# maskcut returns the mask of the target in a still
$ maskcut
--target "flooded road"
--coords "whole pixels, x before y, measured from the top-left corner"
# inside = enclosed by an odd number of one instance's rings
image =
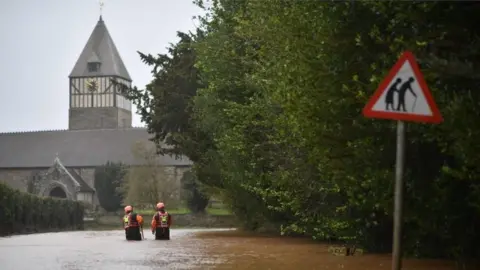
[[[124,231],[87,231],[38,234],[14,236],[6,238],[0,238],[0,269],[5,270],[61,270],[80,270],[87,269],[92,270],[99,269],[103,270],[136,269],[140,270],[147,269],[210,269],[214,266],[222,263],[222,259],[207,255],[203,240],[194,237],[195,233],[201,230],[190,229],[186,230],[178,229],[171,231],[171,241],[156,241],[149,231],[145,231],[146,241],[125,241]]]
[[[290,269],[326,269],[365,270],[390,269],[390,256],[368,255],[349,257],[339,257],[329,254],[326,246],[306,240],[252,235],[229,230],[176,229],[171,232],[172,241],[155,241],[150,233],[145,234],[146,241],[132,242],[124,240],[124,231],[88,231],[25,235],[0,238],[0,270],[23,270],[90,269],[114,270],[125,269],[241,269],[273,269],[277,270]],[[453,263],[430,260],[406,260],[403,270],[455,270]]]

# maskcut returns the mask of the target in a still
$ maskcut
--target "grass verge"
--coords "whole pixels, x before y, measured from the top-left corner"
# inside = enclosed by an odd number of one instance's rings
[[[232,215],[231,213],[228,209],[222,208],[206,208],[206,213],[210,215],[217,216],[223,216]],[[179,214],[189,214],[192,212],[187,208],[176,208],[174,209],[167,209],[167,212],[171,213],[172,215]],[[136,212],[142,215],[154,215],[156,211],[155,210],[147,209],[140,209],[136,211]]]

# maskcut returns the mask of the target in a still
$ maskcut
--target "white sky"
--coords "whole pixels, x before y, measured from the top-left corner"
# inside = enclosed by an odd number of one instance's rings
[[[68,76],[95,26],[100,13],[98,0],[0,0],[0,82],[0,132],[64,129],[68,128],[69,85]],[[165,52],[169,42],[177,42],[176,31],[184,31],[193,30],[197,22],[191,18],[203,12],[189,0],[104,0],[103,18],[112,37],[133,80],[133,84],[143,88],[152,78],[149,68],[141,62],[136,51],[155,54]],[[142,126],[139,115],[134,114],[133,126]]]

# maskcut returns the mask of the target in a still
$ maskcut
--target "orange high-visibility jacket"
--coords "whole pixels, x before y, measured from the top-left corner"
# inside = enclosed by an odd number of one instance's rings
[[[160,214],[162,212],[157,212],[152,218],[151,227],[152,231],[156,229],[157,227],[161,227]],[[172,219],[171,215],[167,212],[163,213],[167,215],[167,225],[168,229],[170,227],[172,223]],[[158,222],[157,220],[158,218]]]
[[[131,215],[134,214],[136,215],[136,224],[137,222],[139,226],[143,227],[144,221],[142,216],[138,214],[132,212],[124,216],[124,226],[125,228],[130,227],[136,227],[137,225],[132,223],[135,223],[131,221],[130,218]]]

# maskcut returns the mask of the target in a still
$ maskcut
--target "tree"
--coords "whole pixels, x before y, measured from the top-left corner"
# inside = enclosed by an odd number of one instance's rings
[[[470,226],[466,235],[460,224],[479,224],[478,156],[471,140],[480,131],[469,117],[479,114],[478,97],[474,90],[478,42],[478,29],[462,30],[474,21],[479,5],[471,3],[425,2],[406,5],[395,1],[352,1],[348,2],[328,1],[249,1],[213,0],[203,24],[206,34],[196,47],[197,65],[209,85],[195,96],[195,112],[204,131],[209,133],[215,143],[214,151],[222,181],[220,185],[228,192],[240,212],[256,212],[270,220],[279,220],[284,232],[304,233],[318,239],[333,237],[358,243],[371,250],[387,251],[391,248],[392,191],[391,184],[394,153],[394,126],[391,122],[366,120],[359,114],[368,97],[367,90],[373,90],[403,50],[413,50],[419,59],[438,103],[443,107],[450,120],[438,127],[433,126],[411,125],[409,132],[407,187],[406,230],[411,232],[404,245],[415,256],[476,257],[473,245],[480,235]],[[241,208],[247,204],[256,208]],[[429,239],[438,239],[434,245]]]
[[[209,197],[204,194],[200,189],[198,181],[195,174],[191,171],[186,171],[182,178],[182,187],[184,188],[186,195],[184,198],[190,211],[194,213],[203,213],[209,202]]]
[[[108,162],[104,165],[96,168],[94,173],[95,177],[95,187],[99,202],[101,207],[110,212],[116,211],[121,208],[122,202],[122,197],[117,191],[124,179],[126,172],[126,166],[121,163]]]
[[[138,52],[143,62],[152,67],[153,80],[143,89],[126,89],[128,96],[139,109],[142,121],[146,123],[149,131],[155,135],[152,139],[157,146],[158,153],[174,155],[184,155],[190,158],[195,164],[194,172],[195,178],[204,183],[218,179],[212,172],[209,156],[204,154],[209,152],[212,145],[209,133],[199,129],[193,111],[193,99],[196,95],[198,90],[204,86],[205,82],[201,77],[195,64],[196,54],[193,45],[196,41],[203,38],[203,31],[197,30],[196,34],[178,32],[179,41],[175,44],[170,44],[167,54],[160,54],[155,56]],[[186,184],[189,190],[189,200],[195,201],[192,211],[202,211],[207,196],[200,191],[192,178],[187,177]]]
[[[140,107],[151,131],[172,139],[173,149],[195,161],[194,172],[200,183],[221,191],[234,213],[253,230],[265,223],[277,224],[283,233],[305,234],[315,239],[337,239],[358,244],[372,251],[391,251],[393,190],[392,186],[395,145],[395,123],[365,119],[360,112],[370,96],[403,50],[414,52],[445,119],[441,125],[409,125],[408,130],[405,206],[405,250],[407,255],[463,259],[480,257],[476,244],[480,239],[480,233],[475,228],[480,226],[480,163],[476,140],[480,134],[480,96],[478,92],[479,29],[470,27],[477,21],[480,5],[473,2],[456,3],[441,1],[405,3],[398,1],[316,1],[198,0],[198,5],[207,7],[196,39],[187,39],[171,47],[172,55],[152,61],[154,79],[147,89],[151,98]],[[166,108],[163,104],[177,96],[188,96],[188,102]],[[165,120],[181,115],[186,128],[175,128]],[[186,95],[186,82],[194,82]],[[188,50],[180,50],[180,44],[188,44]],[[187,76],[180,70],[196,70]]]
[[[152,55],[138,52],[142,61],[152,67],[153,80],[143,89],[135,88],[126,90],[127,96],[138,108],[142,121],[146,123],[148,129],[154,136],[151,140],[156,143],[157,149],[161,154],[186,155],[195,162],[199,159],[201,151],[198,146],[198,142],[203,142],[203,140],[195,140],[197,136],[202,136],[195,127],[195,122],[192,116],[192,98],[196,95],[197,89],[201,88],[203,84],[195,64],[196,55],[192,45],[196,38],[202,38],[202,32],[198,30],[197,34],[177,32],[177,36],[181,39],[175,44],[170,44],[167,54]]]
[[[178,180],[175,176],[174,167],[166,167],[160,164],[160,157],[157,153],[155,148],[143,142],[138,142],[132,147],[132,151],[136,159],[143,165],[139,166],[132,166],[129,168],[123,184],[121,190],[124,195],[124,204],[133,204],[139,206],[151,206],[153,209],[160,200],[173,208],[178,203],[180,188],[180,184]]]

